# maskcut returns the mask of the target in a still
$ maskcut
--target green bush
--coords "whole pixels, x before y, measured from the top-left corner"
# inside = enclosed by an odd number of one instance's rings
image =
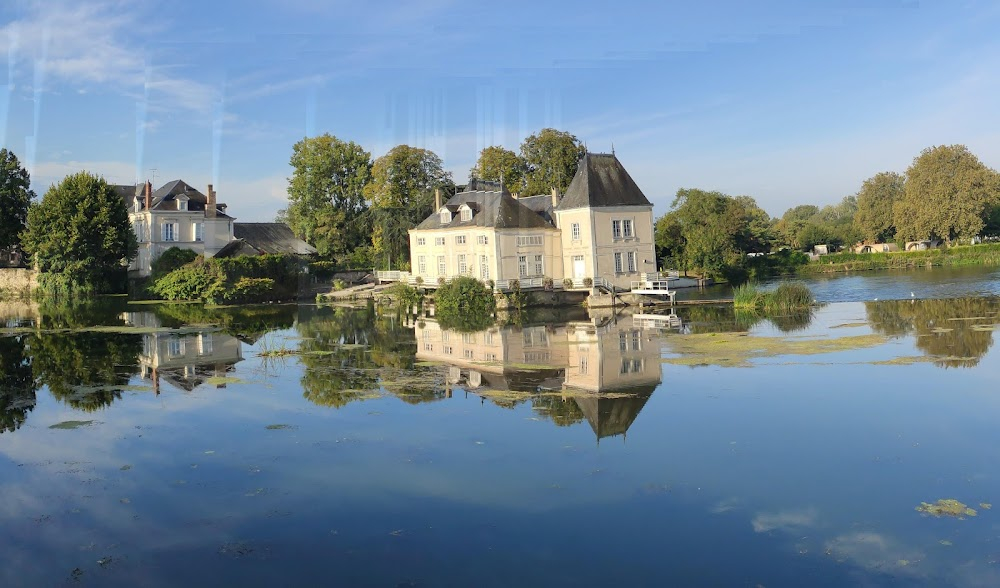
[[[335,279],[332,283],[332,289],[335,291],[339,291],[345,289],[347,286],[346,282],[340,279]]]
[[[250,303],[267,302],[271,293],[274,289],[275,283],[273,279],[269,278],[248,278],[244,277],[239,279],[232,287],[227,289],[219,295],[216,301],[227,304]]]
[[[734,288],[734,305],[737,310],[743,310],[771,312],[782,312],[797,311],[809,308],[813,302],[813,296],[808,287],[800,283],[782,283],[774,291],[762,291],[753,283],[747,283]]]
[[[492,316],[496,309],[496,300],[492,292],[482,282],[470,277],[462,276],[456,278],[436,291],[434,298],[436,314],[443,325],[447,324],[462,330],[467,330],[473,326],[478,326],[485,322],[492,322]]]
[[[418,290],[402,282],[397,282],[385,290],[386,294],[401,307],[408,308],[419,302],[422,296]]]
[[[171,247],[162,253],[156,260],[151,263],[152,277],[157,277],[171,272],[194,261],[199,257],[199,254],[192,250],[175,247]]]
[[[337,270],[337,264],[332,261],[316,261],[308,264],[309,274],[321,279],[326,279],[332,276]]]
[[[150,280],[149,291],[156,296],[168,300],[198,300],[216,303],[229,303],[275,301],[295,298],[298,291],[298,264],[295,259],[282,256],[266,255],[229,258],[216,258],[206,259],[199,257],[194,261],[154,280]]]
[[[569,289],[573,287],[573,280],[570,278],[565,278],[563,281],[563,285],[565,289]]]

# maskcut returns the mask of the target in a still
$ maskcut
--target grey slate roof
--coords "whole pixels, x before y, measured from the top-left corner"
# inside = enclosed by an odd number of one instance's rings
[[[416,226],[414,230],[423,230],[466,227],[515,228],[523,229],[552,228],[555,227],[531,209],[517,201],[508,192],[490,191],[465,191],[452,196],[444,205],[450,210],[456,211],[461,204],[468,204],[473,210],[472,220],[462,222],[458,213],[454,213],[450,223],[442,224],[437,210]]]
[[[282,223],[238,223],[233,223],[234,237],[237,241],[232,242],[223,249],[238,248],[232,244],[241,241],[263,254],[281,254],[310,255],[318,253],[316,248],[297,238],[289,227]]]
[[[601,154],[587,153],[580,162],[578,169],[566,192],[556,210],[563,210],[587,207],[636,206],[652,206],[614,154]]]
[[[535,195],[531,196],[518,197],[517,201],[533,211],[544,219],[549,222],[553,222],[553,218],[552,214],[553,208],[551,195]]]
[[[616,391],[631,394],[626,397],[618,397],[610,398],[603,395],[580,397],[573,398],[585,416],[598,439],[619,435],[624,435],[630,427],[656,388],[656,385],[647,385]]]
[[[181,180],[175,180],[165,184],[152,192],[151,209],[161,211],[178,211],[177,197],[183,195],[188,198],[188,211],[202,211],[206,210],[207,196]],[[125,185],[112,185],[113,189],[121,196],[127,207],[131,208],[134,199],[138,199],[140,203],[144,203],[144,190],[145,184],[139,184],[135,186]],[[230,218],[223,212],[225,204],[217,203],[217,218]]]

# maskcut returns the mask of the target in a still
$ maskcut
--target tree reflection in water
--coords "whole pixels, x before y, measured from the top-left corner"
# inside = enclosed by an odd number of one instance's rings
[[[994,297],[953,299],[878,301],[865,303],[867,319],[875,332],[891,337],[914,336],[917,348],[934,359],[933,364],[942,367],[975,367],[993,344],[992,336],[1000,306],[1000,299]]]
[[[83,333],[42,333],[31,336],[28,346],[32,357],[32,371],[37,384],[46,386],[54,397],[77,409],[91,411],[107,407],[120,397],[122,390],[129,384],[130,378],[138,372],[138,360],[142,347],[142,339],[139,335],[108,333]]]
[[[36,389],[32,367],[31,357],[25,345],[29,335],[0,336],[0,433],[16,431],[25,421],[28,414],[36,405]]]

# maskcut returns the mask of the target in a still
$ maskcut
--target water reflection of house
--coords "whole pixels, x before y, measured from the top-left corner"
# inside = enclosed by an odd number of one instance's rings
[[[446,363],[450,366],[449,380],[453,383],[465,382],[470,389],[482,388],[533,392],[538,390],[563,391],[563,402],[575,402],[588,421],[598,439],[625,433],[661,381],[660,340],[655,332],[641,328],[641,323],[629,317],[622,317],[602,325],[580,321],[556,326],[506,327],[471,333],[462,333],[445,330],[434,320],[422,320],[416,326],[417,360]]]
[[[235,364],[243,360],[241,343],[236,337],[208,328],[187,327],[179,330],[159,330],[143,334],[143,348],[139,358],[140,378],[151,380],[155,392],[159,394],[161,381],[166,381],[178,389],[189,391],[202,384],[209,383],[212,378],[223,378],[234,369]],[[123,318],[130,326],[160,329],[162,325],[154,313],[144,312],[128,312],[123,314]],[[217,387],[225,387],[225,383],[218,383]]]

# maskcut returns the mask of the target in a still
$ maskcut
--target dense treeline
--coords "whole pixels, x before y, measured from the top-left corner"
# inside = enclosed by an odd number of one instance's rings
[[[439,189],[445,199],[458,189],[450,173],[444,170],[441,158],[430,150],[403,145],[396,146],[383,156],[373,160],[370,153],[355,143],[326,134],[303,139],[294,145],[290,162],[293,170],[288,189],[288,206],[277,217],[292,228],[296,235],[316,247],[323,258],[334,261],[338,268],[409,267],[408,231],[433,212],[434,192]],[[534,194],[548,193],[553,187],[565,191],[586,148],[573,134],[547,128],[526,138],[517,153],[497,146],[483,148],[468,177],[503,183],[511,193]]]
[[[820,244],[833,253],[859,243],[897,242],[901,250],[907,241],[925,240],[949,245],[1000,235],[1000,174],[984,165],[963,145],[930,147],[921,152],[904,174],[885,171],[865,180],[857,193],[843,198],[839,203],[821,208],[814,205],[799,205],[788,210],[779,218],[770,218],[751,196],[735,196],[695,189],[679,189],[671,210],[656,220],[656,241],[660,266],[737,282],[770,274],[789,273],[808,260],[801,252],[811,252]]]

